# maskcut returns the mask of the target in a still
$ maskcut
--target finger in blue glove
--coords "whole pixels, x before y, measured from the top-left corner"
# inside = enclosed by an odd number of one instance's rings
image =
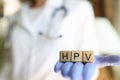
[[[82,80],[91,80],[94,75],[96,68],[96,63],[89,63],[85,64],[83,71],[83,77],[84,79]]]
[[[79,62],[76,63],[75,62],[71,69],[70,74],[70,76],[71,80],[82,80],[83,77],[82,76],[84,66],[83,63]]]
[[[64,77],[68,77],[71,69],[73,65],[73,63],[71,62],[66,62],[62,67],[61,72]]]
[[[58,61],[55,66],[54,69],[55,73],[56,72],[60,71],[62,67],[64,64],[65,63],[61,62]]]

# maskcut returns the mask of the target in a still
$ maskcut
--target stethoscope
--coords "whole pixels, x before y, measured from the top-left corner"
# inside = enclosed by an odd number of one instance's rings
[[[65,7],[66,0],[63,0],[62,6],[58,8],[55,9],[52,15],[52,18],[54,18],[56,14],[60,11],[63,11],[64,12],[64,16],[66,16],[68,12],[66,6]]]
[[[63,0],[62,5],[63,6],[59,6],[61,7],[55,9],[52,14],[51,17],[51,19],[54,19],[57,14],[61,11],[63,11],[64,12],[63,17],[65,17],[68,13],[68,11],[65,5],[66,1],[67,0]],[[63,35],[61,34],[53,37],[45,34],[44,33],[40,31],[39,34],[41,36],[43,36],[49,39],[53,39],[51,40],[55,39],[58,39],[63,37]]]

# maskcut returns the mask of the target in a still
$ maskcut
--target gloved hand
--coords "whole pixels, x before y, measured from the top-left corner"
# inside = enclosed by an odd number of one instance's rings
[[[57,62],[54,69],[55,71],[56,72],[61,71],[61,74],[65,77],[70,77],[71,79],[72,80],[92,80],[92,76],[93,77],[96,70],[97,69],[101,68],[102,67],[116,65],[120,65],[120,57],[119,56],[115,56],[113,55],[111,56],[95,56],[95,58],[94,63],[88,63],[84,65],[83,63],[79,62],[74,63],[72,62],[64,62],[66,63],[61,62]]]

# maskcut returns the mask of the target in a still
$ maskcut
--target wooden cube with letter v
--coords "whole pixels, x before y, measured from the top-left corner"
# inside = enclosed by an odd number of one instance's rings
[[[82,51],[82,61],[86,63],[90,62],[94,62],[94,52],[92,51]]]

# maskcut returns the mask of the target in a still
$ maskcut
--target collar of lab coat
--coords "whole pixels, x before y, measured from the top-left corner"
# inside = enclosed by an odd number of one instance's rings
[[[63,6],[63,2],[65,1],[66,3],[65,4],[68,3],[68,4],[71,3],[78,2],[79,3],[81,1],[85,1],[86,0],[82,0],[47,0],[46,5],[47,6],[52,6],[56,8],[56,7],[60,7],[62,4]],[[89,1],[87,0],[86,1]]]
[[[43,22],[41,21],[46,19],[43,19],[45,18],[45,15],[47,19],[46,20],[45,22],[47,22],[44,24],[48,24],[47,23],[50,19],[51,18],[50,15],[51,15],[53,10],[49,8],[46,6],[45,6],[43,10],[38,16],[34,22],[34,23],[31,24],[30,19],[29,21],[29,16],[27,16],[28,12],[27,12],[29,8],[30,8],[28,4],[23,4],[21,11],[21,16],[22,20],[21,20],[23,27],[24,27],[28,30],[30,31],[28,32],[32,32],[30,33],[34,32],[34,29],[38,29],[34,27],[39,27],[37,26],[41,27],[43,27],[38,25],[41,24],[40,22]],[[43,24],[44,23],[42,23],[42,24]],[[44,28],[42,28],[42,29],[43,29]]]
[[[27,3],[23,4],[22,8],[21,9],[21,23],[19,24],[22,24],[22,28],[23,27],[27,30],[32,34],[34,34],[34,29],[39,29],[37,28],[34,27],[38,27],[39,26],[39,27],[39,28],[42,27],[41,29],[46,29],[44,26],[46,26],[47,23],[49,26],[49,22],[51,18],[51,16],[53,13],[54,9],[56,9],[56,8],[61,6],[62,5],[62,1],[64,0],[48,0],[45,5],[43,10],[40,14],[40,16],[39,14],[37,18],[34,22],[36,23],[31,23],[29,19],[29,16],[27,15],[28,13],[27,12],[29,8],[30,10],[29,4]],[[40,26],[39,25],[40,25],[40,21],[41,23],[44,19],[45,17],[46,19],[45,18],[46,22],[45,24],[42,23],[42,26]]]
[[[64,0],[47,0],[46,5],[46,6],[51,7],[49,6],[54,7],[57,8],[55,7],[60,7],[63,3]]]
[[[46,17],[48,22],[50,21],[51,17],[52,14],[55,9],[61,6],[62,6],[63,2],[63,0],[47,0],[46,5],[45,3],[44,9],[40,15],[38,17],[35,22],[36,23],[32,23],[31,25],[31,23],[27,16],[28,13],[26,12],[29,7],[30,9],[29,4],[25,3],[25,5],[24,3],[21,10],[21,14],[22,20],[21,19],[23,27],[27,29],[25,30],[27,30],[32,33],[35,31],[33,31],[35,28],[34,27],[38,27],[39,24],[40,25],[40,21],[41,23],[44,19],[46,15]],[[75,2],[78,2],[83,0],[75,0]],[[68,4],[68,1],[71,1],[69,2],[73,1],[74,3],[74,0],[68,0],[67,1]],[[43,24],[41,29],[43,29],[43,25],[44,26]],[[40,29],[41,26],[39,26]],[[35,29],[39,29],[37,28]],[[45,27],[44,28],[45,30]]]

